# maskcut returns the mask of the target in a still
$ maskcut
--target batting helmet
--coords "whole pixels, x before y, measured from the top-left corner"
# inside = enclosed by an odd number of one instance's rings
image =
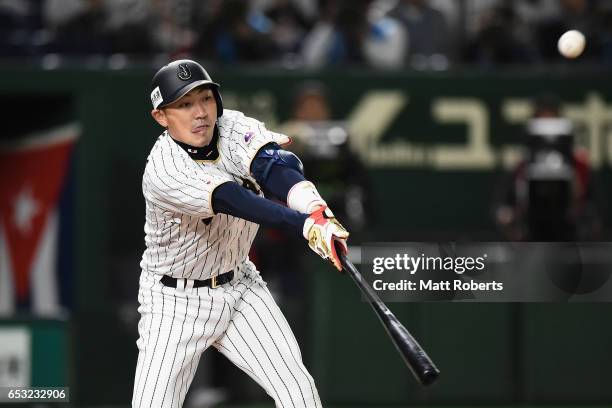
[[[203,85],[208,85],[213,92],[217,105],[217,117],[220,117],[223,113],[222,99],[219,90],[219,84],[212,81],[205,69],[198,63],[194,61],[185,59],[174,61],[164,66],[154,75],[151,85],[151,99],[154,109],[158,109],[166,106],[174,102],[196,87]]]

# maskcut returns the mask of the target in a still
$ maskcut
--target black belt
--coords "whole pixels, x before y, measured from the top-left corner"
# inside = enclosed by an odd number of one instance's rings
[[[193,280],[194,284],[193,285],[194,288],[205,287],[215,288],[219,286],[229,282],[233,279],[234,275],[234,270],[227,272],[220,275],[214,276],[209,279],[203,280]],[[164,286],[172,287],[176,288],[177,286],[178,279],[164,274],[160,281]]]

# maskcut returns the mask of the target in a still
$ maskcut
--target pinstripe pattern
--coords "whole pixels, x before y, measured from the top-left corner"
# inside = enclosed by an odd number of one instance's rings
[[[216,289],[202,288],[182,291],[174,288],[165,287],[159,282],[160,276],[145,271],[141,274],[139,295],[141,319],[139,326],[140,337],[137,344],[140,351],[137,366],[132,407],[181,407],[194,376],[201,354],[211,345],[262,386],[275,401],[277,407],[317,408],[322,406],[313,380],[302,362],[299,347],[287,322],[252,263],[247,262],[237,267],[235,280]]]
[[[166,132],[158,138],[149,156],[143,177],[142,186],[146,204],[145,241],[147,247],[141,262],[142,269],[171,276],[202,280],[232,269],[245,260],[258,229],[257,225],[235,217],[213,213],[210,197],[215,188],[224,182],[248,180],[257,185],[249,172],[250,162],[260,148],[270,142],[280,140],[281,135],[267,131],[261,122],[246,117],[239,112],[228,110],[219,120],[218,127],[220,131],[218,146],[221,158],[213,162],[195,162]],[[203,218],[212,220],[208,225],[202,223]]]
[[[298,344],[288,324],[253,264],[247,258],[259,225],[224,214],[214,214],[210,200],[215,188],[225,182],[248,180],[257,185],[249,172],[250,163],[260,148],[271,141],[282,142],[284,136],[267,131],[261,122],[246,117],[240,112],[225,110],[217,124],[219,131],[219,158],[213,161],[194,161],[166,132],[158,138],[148,158],[142,184],[146,207],[144,228],[146,248],[141,261],[140,289],[138,294],[140,319],[137,346],[139,350],[132,403],[132,407],[181,407],[194,377],[201,354],[212,345],[264,388],[275,401],[277,407],[292,408],[318,408],[322,406],[313,380],[303,364]],[[164,274],[179,278],[202,280],[233,269],[235,273],[233,281],[215,289],[205,287],[196,289],[166,287],[159,281]]]
[[[225,333],[213,345],[237,366],[257,381],[276,402],[277,407],[322,407],[313,379],[302,362],[298,344],[285,319],[257,271],[253,268],[247,270],[240,280],[231,284],[227,291],[235,302],[232,321]]]

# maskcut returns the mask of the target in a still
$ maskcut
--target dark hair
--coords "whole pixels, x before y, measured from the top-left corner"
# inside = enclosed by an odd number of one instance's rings
[[[561,100],[558,95],[551,93],[541,93],[535,97],[533,101],[534,105],[534,116],[538,116],[540,114],[544,112],[553,112],[560,115],[561,104]]]

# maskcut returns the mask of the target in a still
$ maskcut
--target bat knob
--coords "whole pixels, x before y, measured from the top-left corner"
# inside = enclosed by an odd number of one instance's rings
[[[438,370],[434,368],[434,369],[424,371],[421,375],[420,378],[423,385],[430,385],[438,379],[440,371]]]

